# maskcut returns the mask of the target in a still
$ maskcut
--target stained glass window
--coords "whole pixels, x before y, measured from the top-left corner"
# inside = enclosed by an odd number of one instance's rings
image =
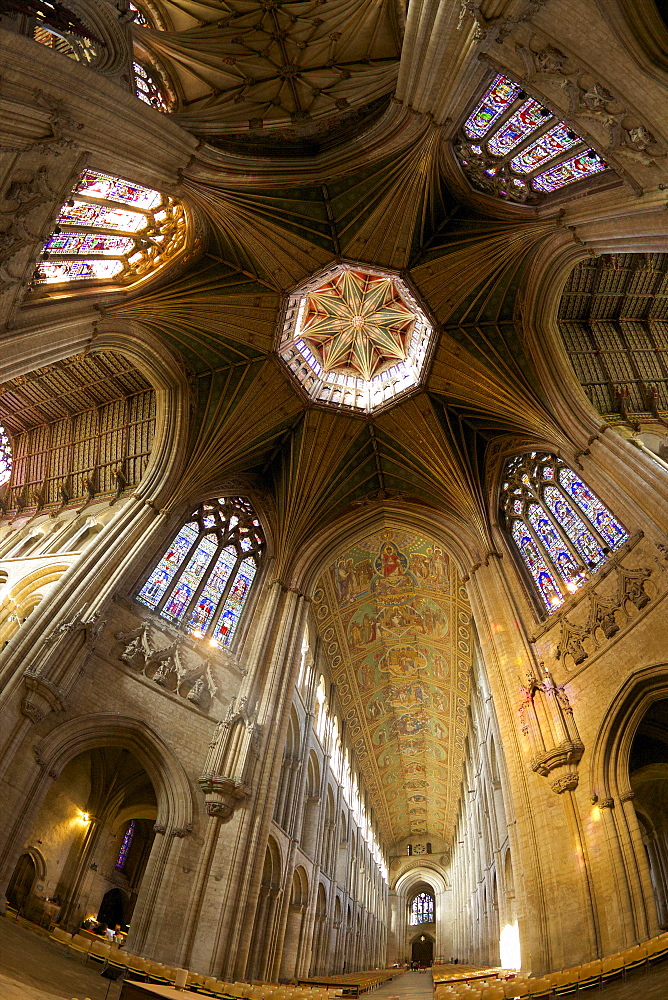
[[[134,23],[143,27],[149,27],[151,26],[144,14],[134,3],[128,1],[128,10],[134,13]]]
[[[166,112],[170,109],[164,86],[160,80],[156,71],[135,60],[133,65],[135,80],[135,92],[137,97],[150,106],[162,112]]]
[[[122,841],[115,867],[120,870],[124,869],[135,832],[135,820],[130,820]]]
[[[532,172],[537,167],[561,153],[570,149],[581,142],[580,138],[567,127],[564,123],[560,123],[542,136],[533,142],[520,153],[515,156],[510,162],[512,169],[519,173],[524,174]]]
[[[534,132],[539,125],[543,123],[549,112],[545,111],[538,102],[531,100],[523,104],[504,126],[497,131],[487,144],[488,151],[497,156],[503,156],[512,149],[524,138]]]
[[[557,608],[573,593],[603,564],[610,553],[628,540],[628,533],[592,490],[557,456],[535,452],[514,458],[507,464],[501,492],[501,505],[514,543],[539,592],[543,603],[549,611]]]
[[[208,501],[198,507],[176,535],[137,595],[139,601],[165,618],[178,624],[197,638],[208,638],[213,646],[231,646],[256,573],[264,546],[264,538],[260,524],[249,502],[243,498],[221,498]]]
[[[0,425],[0,487],[8,482],[11,476],[12,466],[12,451],[10,442],[7,434],[2,425]]]
[[[518,84],[506,77],[499,75],[465,123],[455,144],[455,150],[463,170],[473,186],[479,190],[519,203],[532,202],[565,186],[608,169],[607,163],[597,152],[589,148],[590,143],[575,133],[551,111],[525,93]]]
[[[433,896],[427,893],[419,893],[413,900],[411,904],[410,920],[409,922],[412,927],[423,923],[430,923],[434,921],[434,900]]]
[[[179,203],[157,191],[108,174],[86,168],[79,178],[68,201],[61,210],[56,228],[44,245],[42,259],[35,270],[34,285],[46,285],[77,281],[112,281],[127,284],[148,275],[185,247],[187,231],[184,211]]]
[[[608,545],[613,548],[625,541],[628,536],[623,527],[593,492],[575,474],[571,469],[564,467],[559,470],[559,481],[591,522],[592,522]]]
[[[464,129],[467,136],[471,138],[479,138],[485,135],[494,123],[514,101],[521,91],[520,86],[499,74],[476,109],[466,122]]]
[[[556,165],[533,179],[532,185],[536,191],[550,192],[566,185],[607,169],[607,164],[599,155],[592,151],[588,151]]]

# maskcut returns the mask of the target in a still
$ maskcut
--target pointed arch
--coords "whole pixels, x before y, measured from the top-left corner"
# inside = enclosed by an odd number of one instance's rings
[[[570,594],[576,592],[606,561],[609,555],[629,539],[628,532],[591,488],[558,456],[548,453],[531,452],[511,458],[506,464],[500,490],[500,507],[514,553],[518,556],[524,573],[529,575],[546,611],[551,612],[561,606]]]

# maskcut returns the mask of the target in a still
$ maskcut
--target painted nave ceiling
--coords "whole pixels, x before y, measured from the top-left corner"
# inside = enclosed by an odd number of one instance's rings
[[[564,204],[641,186],[662,146],[637,115],[559,50],[527,27],[517,48],[516,74],[542,85],[514,84],[511,70],[488,60],[465,101],[442,109],[435,87],[426,98],[415,47],[404,47],[406,4],[371,0],[153,0],[137,4],[133,34],[137,57],[164,77],[164,114],[199,140],[190,161],[157,209],[172,212],[177,228],[160,236],[176,243],[171,268],[156,240],[156,218],[123,229],[119,268],[104,282],[32,282],[20,309],[37,323],[41,308],[84,321],[94,314],[101,332],[130,327],[165,342],[182,362],[191,386],[193,414],[188,460],[165,508],[176,511],[229,490],[252,498],[266,525],[278,579],[291,585],[299,558],[327,533],[361,525],[322,570],[314,599],[332,673],[362,731],[359,757],[387,841],[425,834],[445,843],[452,834],[465,736],[472,640],[470,611],[455,549],[446,551],[428,529],[448,519],[479,564],[495,552],[487,495],[504,456],[538,447],[578,451],[552,417],[523,320],[523,285],[536,259],[567,243],[580,270],[618,273],[612,258],[591,259],[563,218]],[[413,381],[355,405],[346,378],[381,379],[409,359],[412,346],[422,352]],[[308,373],[285,354],[283,337],[293,307],[310,354]],[[62,178],[63,190],[92,210],[96,198],[81,187],[81,170],[120,173],[97,158]],[[125,381],[113,399],[134,397],[148,388],[141,375],[109,352],[108,368]],[[100,493],[113,492],[129,461],[147,461],[151,434],[112,464]],[[57,417],[44,409],[54,390],[46,378],[29,382],[31,404],[49,426]],[[665,261],[627,257],[625,270],[654,267],[655,293],[664,288]],[[13,491],[8,507],[28,511],[42,494],[36,477],[29,492]],[[14,382],[0,386],[0,419],[17,434],[6,414],[21,386]],[[586,324],[592,316],[567,312],[577,286],[573,277],[559,321]],[[74,360],[81,379],[106,360],[94,353]],[[339,308],[343,276],[359,293],[356,307]],[[621,412],[610,393],[591,400],[614,421]],[[75,496],[84,496],[85,466],[68,468]],[[393,527],[392,513],[414,511],[412,532]],[[307,387],[330,373],[342,381],[310,393]],[[455,38],[461,13],[452,3],[446,31]],[[568,182],[534,181],[557,165]],[[161,267],[145,272],[139,255],[151,252]],[[42,504],[62,502],[55,480]],[[654,376],[657,393],[665,393],[668,370]],[[124,180],[155,186],[128,169]],[[432,52],[431,72],[443,68]]]

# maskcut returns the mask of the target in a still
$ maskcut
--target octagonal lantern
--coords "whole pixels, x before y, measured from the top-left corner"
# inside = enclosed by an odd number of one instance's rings
[[[346,261],[322,271],[298,286],[287,298],[277,348],[279,357],[308,396],[316,403],[342,409],[369,413],[395,402],[422,385],[434,339],[434,327],[414,294],[399,274]]]

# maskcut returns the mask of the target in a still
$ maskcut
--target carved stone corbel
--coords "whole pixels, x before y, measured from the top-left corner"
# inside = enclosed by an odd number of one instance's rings
[[[208,816],[216,816],[225,821],[229,820],[238,806],[250,795],[250,787],[237,779],[215,775],[204,775],[197,779],[205,795],[205,805]]]
[[[41,722],[50,711],[58,712],[63,711],[67,708],[67,702],[65,692],[39,673],[31,668],[27,668],[23,675],[24,682],[27,693],[22,700],[21,709],[22,714],[31,720],[35,724]]]
[[[531,670],[527,676],[527,685],[522,688],[523,697],[519,709],[521,729],[527,739],[530,750],[530,767],[537,773],[550,779],[551,788],[558,794],[576,789],[579,779],[577,767],[585,749],[578,732],[571,706],[563,685],[557,685],[549,672],[541,665],[544,675],[540,678]]]

